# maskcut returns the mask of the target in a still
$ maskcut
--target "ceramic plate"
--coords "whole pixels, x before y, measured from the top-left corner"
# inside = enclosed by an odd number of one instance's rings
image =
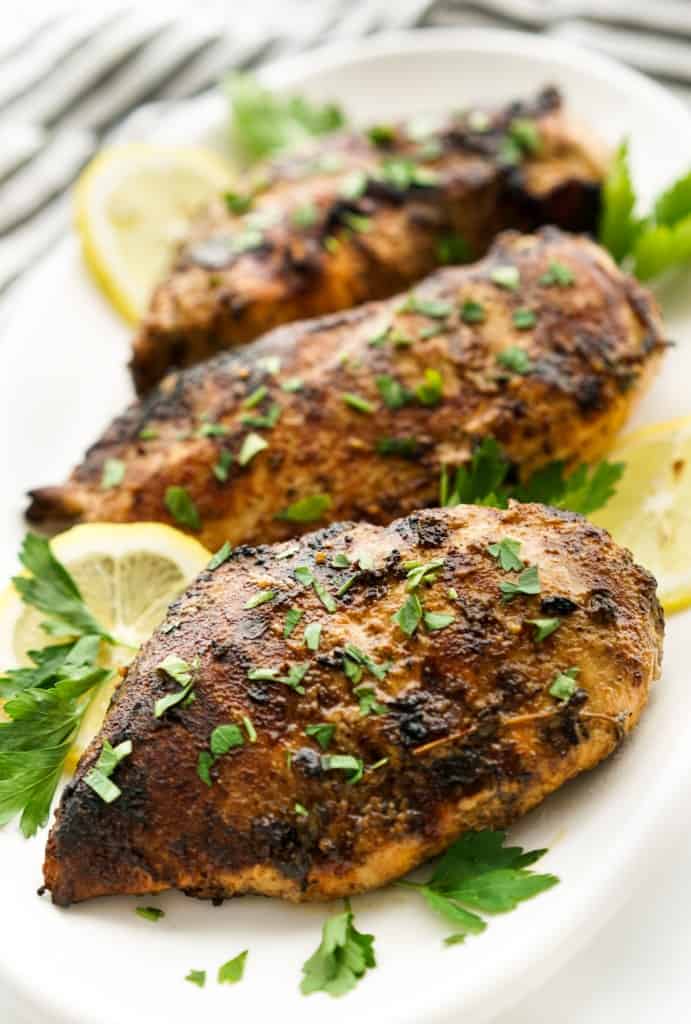
[[[682,803],[691,734],[691,697],[685,639],[691,617],[679,614],[669,624],[663,679],[637,732],[620,753],[593,773],[567,786],[512,831],[512,838],[531,847],[550,847],[543,867],[561,876],[562,884],[513,913],[493,920],[485,933],[462,946],[442,947],[443,925],[406,892],[392,888],[356,899],[358,927],[375,934],[379,967],[342,1000],[299,996],[300,965],[316,946],[327,907],[294,907],[258,897],[232,901],[218,908],[171,893],[156,899],[167,917],[153,925],[134,915],[135,899],[115,897],[60,911],[36,894],[46,833],[25,842],[11,826],[0,833],[0,906],[2,910],[0,981],[21,1020],[46,1024],[187,1024],[191,1018],[344,1023],[354,1020],[391,1024],[439,1024],[467,1019],[479,1024],[523,995],[593,935],[637,881],[651,855],[657,823]],[[335,98],[356,121],[383,119],[529,95],[546,82],[561,86],[571,106],[611,143],[630,135],[635,179],[645,201],[689,162],[679,143],[691,137],[689,114],[667,92],[633,72],[571,46],[523,33],[428,31],[324,50],[272,66],[264,76],[272,86],[298,89],[316,100]],[[0,354],[0,478],[3,482],[0,576],[10,575],[22,532],[23,494],[28,487],[59,480],[132,394],[125,367],[130,333],[101,298],[82,268],[75,240],[69,237],[25,279]],[[687,413],[691,345],[676,347],[636,417],[640,423]],[[221,95],[180,107],[163,125],[155,140],[222,142],[227,112]],[[203,992],[182,980],[191,968],[206,969],[212,980],[217,966],[247,947],[250,951],[244,982],[231,988],[210,983]],[[661,295],[672,339],[691,342],[691,299],[682,280]]]

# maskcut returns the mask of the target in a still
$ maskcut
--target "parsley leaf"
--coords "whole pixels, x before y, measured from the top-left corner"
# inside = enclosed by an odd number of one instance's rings
[[[163,672],[178,683],[182,689],[165,695],[156,701],[154,709],[154,716],[159,719],[168,709],[181,703],[191,696],[193,684],[193,666],[174,654],[170,654],[156,666],[158,670]]]
[[[85,606],[80,591],[71,576],[60,562],[54,557],[49,542],[44,538],[29,532],[24,539],[19,557],[21,562],[31,575],[13,577],[12,582],[23,601],[48,615],[51,623],[59,626],[62,633],[78,636],[97,635],[110,643],[114,643],[113,638],[104,631]]]
[[[232,547],[227,540],[214,554],[205,568],[209,571],[213,571],[230,558],[232,551]]]
[[[526,853],[519,847],[508,847],[504,845],[506,837],[503,831],[482,830],[467,832],[449,848],[438,862],[431,876],[426,883],[400,883],[408,888],[416,889],[422,894],[430,908],[451,922],[455,929],[454,935],[449,937],[448,944],[462,942],[468,934],[478,934],[486,929],[487,923],[477,912],[488,914],[507,912],[516,908],[518,904],[554,886],[559,880],[552,874],[539,875],[527,869],[547,851],[539,850]]]
[[[424,612],[424,624],[428,631],[437,631],[445,628],[452,624],[456,618],[455,614],[436,612]]]
[[[326,511],[330,509],[332,502],[330,495],[323,493],[318,493],[298,500],[279,513],[276,518],[291,522],[311,522],[321,519]]]
[[[536,322],[536,315],[534,311],[524,307],[522,307],[517,309],[513,312],[512,319],[514,326],[520,330],[526,330],[535,326]]]
[[[519,576],[517,582],[509,581],[503,581],[499,584],[502,595],[502,600],[507,603],[513,600],[517,595],[534,595],[540,593],[540,584],[538,570],[536,565],[525,567]]]
[[[111,777],[118,764],[132,753],[132,742],[128,740],[122,742],[113,748],[108,740],[104,740],[101,752],[95,764],[84,777],[84,782],[106,803],[111,803],[121,795],[121,789],[111,781]]]
[[[243,607],[246,609],[251,609],[260,606],[273,600],[276,596],[276,592],[269,589],[260,590],[246,601]]]
[[[221,449],[219,453],[218,462],[211,468],[214,475],[221,483],[225,483],[228,479],[230,467],[233,461],[233,456],[231,452],[226,449]]]
[[[460,316],[463,323],[470,324],[483,323],[486,318],[486,311],[484,306],[480,302],[468,299],[463,302],[461,307]]]
[[[374,947],[374,936],[358,932],[353,924],[354,918],[349,901],[345,900],[345,912],[329,918],[324,924],[321,943],[317,950],[303,965],[302,994],[309,994],[316,991],[324,991],[333,996],[340,996],[352,989],[368,970],[376,966]]]
[[[411,637],[415,632],[418,627],[422,617],[423,611],[419,598],[416,594],[411,593],[398,611],[391,616],[391,621],[399,626],[406,636]]]
[[[122,460],[113,458],[107,458],[104,463],[101,480],[101,488],[105,490],[114,488],[120,485],[124,479],[125,471],[125,465]]]
[[[246,162],[251,163],[265,158],[282,149],[298,145],[311,136],[318,136],[335,131],[344,125],[345,119],[339,107],[330,103],[323,106],[312,105],[299,96],[288,96],[270,91],[263,87],[251,76],[238,74],[231,77],[226,84],[226,90],[232,106],[232,118],[230,132],[232,145]]]
[[[176,522],[192,530],[197,531],[201,529],[201,520],[197,507],[185,487],[179,486],[169,486],[166,490],[164,500],[165,507]]]
[[[488,545],[487,550],[490,555],[498,560],[501,567],[504,571],[510,571],[519,572],[524,568],[524,564],[520,558],[519,553],[521,546],[521,542],[508,538],[503,538],[501,541]]]
[[[375,691],[373,687],[368,685],[361,685],[356,687],[353,691],[357,698],[359,703],[360,714],[364,717],[373,714],[380,715],[386,713],[386,707],[377,700]]]
[[[508,290],[517,290],[520,284],[520,274],[518,268],[512,265],[501,265],[494,268],[490,275],[491,281],[499,286]]]
[[[437,406],[441,402],[443,395],[443,382],[441,373],[437,369],[427,368],[424,373],[424,381],[416,388],[415,393],[417,400],[422,404],[428,407],[432,407]]]
[[[418,440],[414,437],[384,437],[377,440],[375,445],[375,449],[378,454],[387,457],[398,457],[406,459],[415,459],[418,454],[420,447]]]
[[[346,643],[344,650],[345,660],[349,659],[373,675],[381,682],[390,670],[391,666],[391,662],[376,663],[370,655],[358,647],[351,643]]]
[[[303,634],[305,646],[310,650],[314,651],[318,650],[320,641],[321,629],[321,623],[313,622],[306,626]]]
[[[254,432],[250,432],[244,439],[242,446],[238,455],[238,461],[239,465],[244,467],[260,452],[268,447],[268,442],[262,437]]]
[[[576,678],[580,671],[579,667],[573,667],[563,672],[558,672],[549,689],[550,695],[561,701],[567,702],[577,690],[578,686]]]
[[[322,750],[326,750],[329,746],[335,732],[335,726],[327,723],[310,724],[305,728],[305,732],[309,737],[314,738]]]
[[[383,400],[388,408],[395,410],[402,407],[411,400],[412,396],[396,379],[388,375],[380,375],[376,377],[376,385]]]
[[[201,988],[205,987],[206,977],[206,971],[200,970],[192,969],[185,978],[185,980],[192,983]]]
[[[441,237],[437,244],[437,257],[440,263],[445,265],[452,264],[463,264],[469,262],[472,257],[471,247],[466,239],[460,235],[457,234]]]
[[[285,617],[283,634],[284,638],[289,638],[293,632],[303,615],[303,611],[295,607],[291,607],[287,612]]]
[[[412,591],[416,589],[424,582],[432,582],[431,577],[445,564],[445,558],[443,557],[431,561],[427,563],[404,563],[407,570],[407,590]]]
[[[527,374],[532,371],[533,365],[526,351],[518,346],[510,346],[496,354],[496,359],[497,363],[510,370],[521,375]]]
[[[618,148],[603,185],[602,194],[602,210],[598,233],[600,242],[619,263],[631,251],[638,229],[638,223],[633,213],[636,199],[632,184],[628,161],[628,142],[623,142]]]
[[[304,662],[291,665],[286,675],[278,675],[278,669],[269,667],[254,667],[249,670],[247,674],[248,679],[252,680],[278,682],[285,684],[299,694],[304,694],[305,690],[300,684],[309,669],[309,662]]]
[[[536,627],[534,639],[536,643],[540,643],[557,630],[561,624],[561,619],[557,617],[552,618],[544,618],[530,619],[525,620]]]
[[[359,412],[369,414],[374,413],[375,407],[371,402],[359,395],[354,393],[342,393],[341,397],[345,404]]]
[[[344,754],[334,754],[330,755],[322,755],[321,760],[322,771],[343,770],[350,774],[346,782],[351,785],[355,784],[362,779],[364,772],[364,762],[359,758],[352,755]]]
[[[217,979],[219,984],[227,983],[232,984],[239,982],[243,978],[246,960],[248,955],[248,950],[244,950],[235,957],[228,961],[219,968]]]
[[[135,912],[139,917],[152,922],[156,922],[165,916],[165,912],[159,908],[151,906],[144,906],[140,907],[136,907]]]
[[[555,285],[565,287],[572,285],[575,280],[575,276],[572,270],[565,265],[556,261],[554,261],[549,264],[548,270],[539,278],[539,284],[546,286]]]

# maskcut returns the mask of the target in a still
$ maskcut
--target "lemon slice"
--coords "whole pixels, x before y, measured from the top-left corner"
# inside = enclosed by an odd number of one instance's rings
[[[163,276],[171,261],[174,250],[184,237],[191,218],[209,200],[229,188],[232,182],[230,167],[213,151],[204,148],[130,144],[104,149],[84,170],[76,186],[76,222],[86,263],[108,298],[119,312],[129,320],[137,321],[146,308],[154,286]]]
[[[123,668],[132,660],[139,645],[147,639],[164,617],[169,605],[208,562],[210,554],[198,541],[168,526],[154,523],[88,524],[75,527],[55,537],[50,543],[55,557],[66,566],[76,583],[88,608],[101,625],[120,642],[117,646],[103,645],[103,665],[118,669]],[[52,642],[40,626],[46,615],[23,603],[11,583],[0,597],[0,669],[32,664],[27,652]],[[95,691],[65,766],[71,770],[100,726],[115,688],[121,676],[118,672]]]
[[[632,551],[637,561],[653,573],[658,582],[658,596],[666,611],[671,612],[687,607],[691,602],[691,416],[643,428],[623,438],[607,459],[625,462],[626,468],[616,494],[604,509],[592,516],[593,520],[610,531],[616,541]]]

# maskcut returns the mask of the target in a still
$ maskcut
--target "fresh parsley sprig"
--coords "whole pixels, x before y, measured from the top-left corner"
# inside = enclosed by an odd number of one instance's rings
[[[619,147],[612,162],[602,190],[602,211],[599,228],[599,240],[609,251],[616,261],[630,267],[639,279],[648,280],[659,276],[673,267],[691,264],[691,171],[679,178],[659,195],[648,217],[640,217],[636,212],[637,199],[630,170],[628,141],[624,140]]]
[[[440,482],[440,503],[444,508],[460,504],[473,504],[505,508],[511,498],[523,502],[535,502],[588,515],[605,505],[615,492],[616,486],[624,471],[624,464],[603,461],[591,467],[581,465],[568,474],[562,461],[555,461],[537,471],[522,485],[507,482],[511,465],[496,440],[488,436],[477,446],[469,463],[457,468],[453,477],[447,467],[442,467]]]
[[[350,903],[347,899],[343,913],[328,918],[323,927],[321,943],[315,952],[303,965],[302,993],[306,995],[318,991],[323,991],[334,997],[342,995],[351,990],[365,974],[367,970],[376,966],[373,935],[361,933],[354,926],[354,917]]]
[[[397,884],[419,891],[431,909],[453,924],[455,932],[445,940],[448,944],[461,942],[470,934],[477,934],[485,930],[487,923],[480,915],[506,912],[515,909],[520,903],[556,885],[560,879],[551,874],[538,874],[528,870],[547,850],[537,850],[525,853],[522,848],[505,846],[506,834],[502,831],[483,830],[467,832],[451,846],[438,862],[430,878],[425,883],[401,882]]]

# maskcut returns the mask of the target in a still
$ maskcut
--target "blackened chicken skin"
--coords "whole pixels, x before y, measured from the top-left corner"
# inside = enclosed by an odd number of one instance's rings
[[[204,572],[180,599],[127,672],[99,734],[85,753],[61,801],[47,847],[44,882],[60,906],[103,894],[149,894],[172,887],[209,899],[254,892],[294,900],[326,900],[383,885],[436,854],[466,829],[505,827],[567,781],[609,755],[637,722],[660,668],[663,621],[652,578],[602,531],[575,514],[513,503],[507,510],[466,506],[417,513],[386,528],[362,524],[338,524],[280,546],[238,549],[219,569]],[[107,805],[83,781],[99,754],[105,738],[113,745],[131,739],[133,751],[114,773],[122,796]],[[517,580],[487,548],[509,538],[520,543],[520,559],[538,569],[540,593],[502,601],[501,585]],[[422,621],[410,637],[391,619],[411,595],[410,562],[425,576],[416,591],[425,611],[453,617],[448,625],[429,632]],[[155,702],[179,688],[158,666],[172,654],[194,666],[194,700],[154,718]],[[214,761],[206,782],[197,768],[220,724],[237,724],[245,741]],[[557,630],[538,643],[532,618],[558,616]],[[319,650],[306,649],[304,626],[321,623]],[[321,723],[333,730],[325,753],[309,727]],[[287,640],[284,627],[289,608],[303,615]],[[362,714],[363,685],[376,701],[376,710]],[[272,601],[248,609],[258,592],[271,588]],[[566,689],[552,690],[558,674],[569,672]],[[330,755],[350,756],[342,768]]]
[[[186,517],[172,517],[169,487],[183,487],[200,516],[199,536],[207,546],[280,540],[324,522],[360,518],[380,523],[437,502],[440,466],[463,464],[478,439],[493,435],[523,476],[551,460],[588,461],[600,457],[611,444],[664,349],[662,325],[653,299],[640,285],[619,270],[604,251],[590,241],[545,228],[537,235],[504,234],[484,260],[473,266],[438,271],[417,287],[414,293],[317,320],[287,326],[246,347],[165,379],[158,389],[117,418],[64,485],[34,490],[29,515],[32,520],[130,521],[159,520],[181,525]],[[124,463],[123,483],[105,490],[101,479],[108,458]],[[317,495],[327,496],[299,521],[283,518],[286,509]],[[497,356],[517,350],[528,362],[501,364]],[[256,450],[259,437],[268,447]]]
[[[442,262],[457,262],[468,253],[478,259],[502,228],[529,230],[547,223],[574,231],[592,232],[596,226],[605,161],[599,145],[565,114],[557,91],[548,88],[532,102],[514,103],[485,115],[477,111],[448,120],[439,131],[422,136],[413,124],[378,133],[379,145],[364,135],[340,135],[326,140],[304,155],[281,158],[261,172],[262,186],[249,211],[233,213],[220,196],[196,223],[168,278],[157,288],[134,345],[131,365],[137,390],[142,394],[172,368],[194,364],[223,349],[246,343],[275,326],[390,296],[423,277]]]

